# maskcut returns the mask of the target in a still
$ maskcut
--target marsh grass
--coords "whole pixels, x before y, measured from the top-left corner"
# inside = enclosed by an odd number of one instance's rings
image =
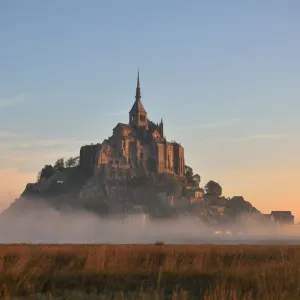
[[[300,246],[271,246],[233,245],[227,246],[203,245],[56,245],[2,245],[0,249],[0,299],[138,299],[180,299],[231,300],[270,299],[287,300],[300,299]]]

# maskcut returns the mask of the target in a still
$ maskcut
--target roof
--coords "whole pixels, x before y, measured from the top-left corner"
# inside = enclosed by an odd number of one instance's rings
[[[274,219],[274,220],[279,221],[288,220],[292,221],[294,220],[294,216],[291,213],[291,211],[273,211],[272,210],[271,215]]]
[[[89,148],[90,149],[94,148],[101,147],[101,144],[99,143],[95,144],[93,144],[81,146],[80,151],[81,151],[85,150]]]
[[[273,211],[272,210],[271,215],[288,215],[292,216],[292,215],[291,211]]]
[[[115,128],[119,126],[122,128],[132,129],[130,128],[132,127],[128,124],[122,123],[118,123]]]
[[[146,113],[146,111],[140,99],[137,99],[134,103],[130,111],[130,113],[134,113],[141,112]]]

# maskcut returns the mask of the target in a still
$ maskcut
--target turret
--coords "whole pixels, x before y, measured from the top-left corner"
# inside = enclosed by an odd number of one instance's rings
[[[163,125],[163,121],[162,117],[159,125],[159,127],[161,136],[164,137],[164,129]]]

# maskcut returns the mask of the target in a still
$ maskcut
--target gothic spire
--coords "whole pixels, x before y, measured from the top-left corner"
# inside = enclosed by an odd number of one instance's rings
[[[139,101],[141,98],[140,86],[139,75],[139,68],[138,70],[137,81],[136,94],[135,99]]]
[[[138,68],[137,81],[136,92],[135,101],[130,111],[130,114],[145,113],[146,113],[146,111],[141,101],[140,83],[139,76],[139,70]]]

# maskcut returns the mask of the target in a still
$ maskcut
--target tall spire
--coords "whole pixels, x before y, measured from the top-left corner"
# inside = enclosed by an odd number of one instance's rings
[[[138,69],[137,82],[136,92],[136,96],[135,97],[137,101],[138,99],[138,102],[141,98],[140,86],[139,75],[139,67]]]
[[[135,101],[130,111],[130,115],[132,113],[138,114],[136,113],[146,113],[146,111],[141,101],[140,81],[139,78],[139,70],[138,68],[137,80],[136,93],[135,97]]]
[[[139,69],[138,69],[136,90],[135,101],[129,113],[129,122],[130,126],[137,127],[142,127],[147,128],[148,124],[147,113],[142,103],[141,98],[140,86],[139,73]]]

